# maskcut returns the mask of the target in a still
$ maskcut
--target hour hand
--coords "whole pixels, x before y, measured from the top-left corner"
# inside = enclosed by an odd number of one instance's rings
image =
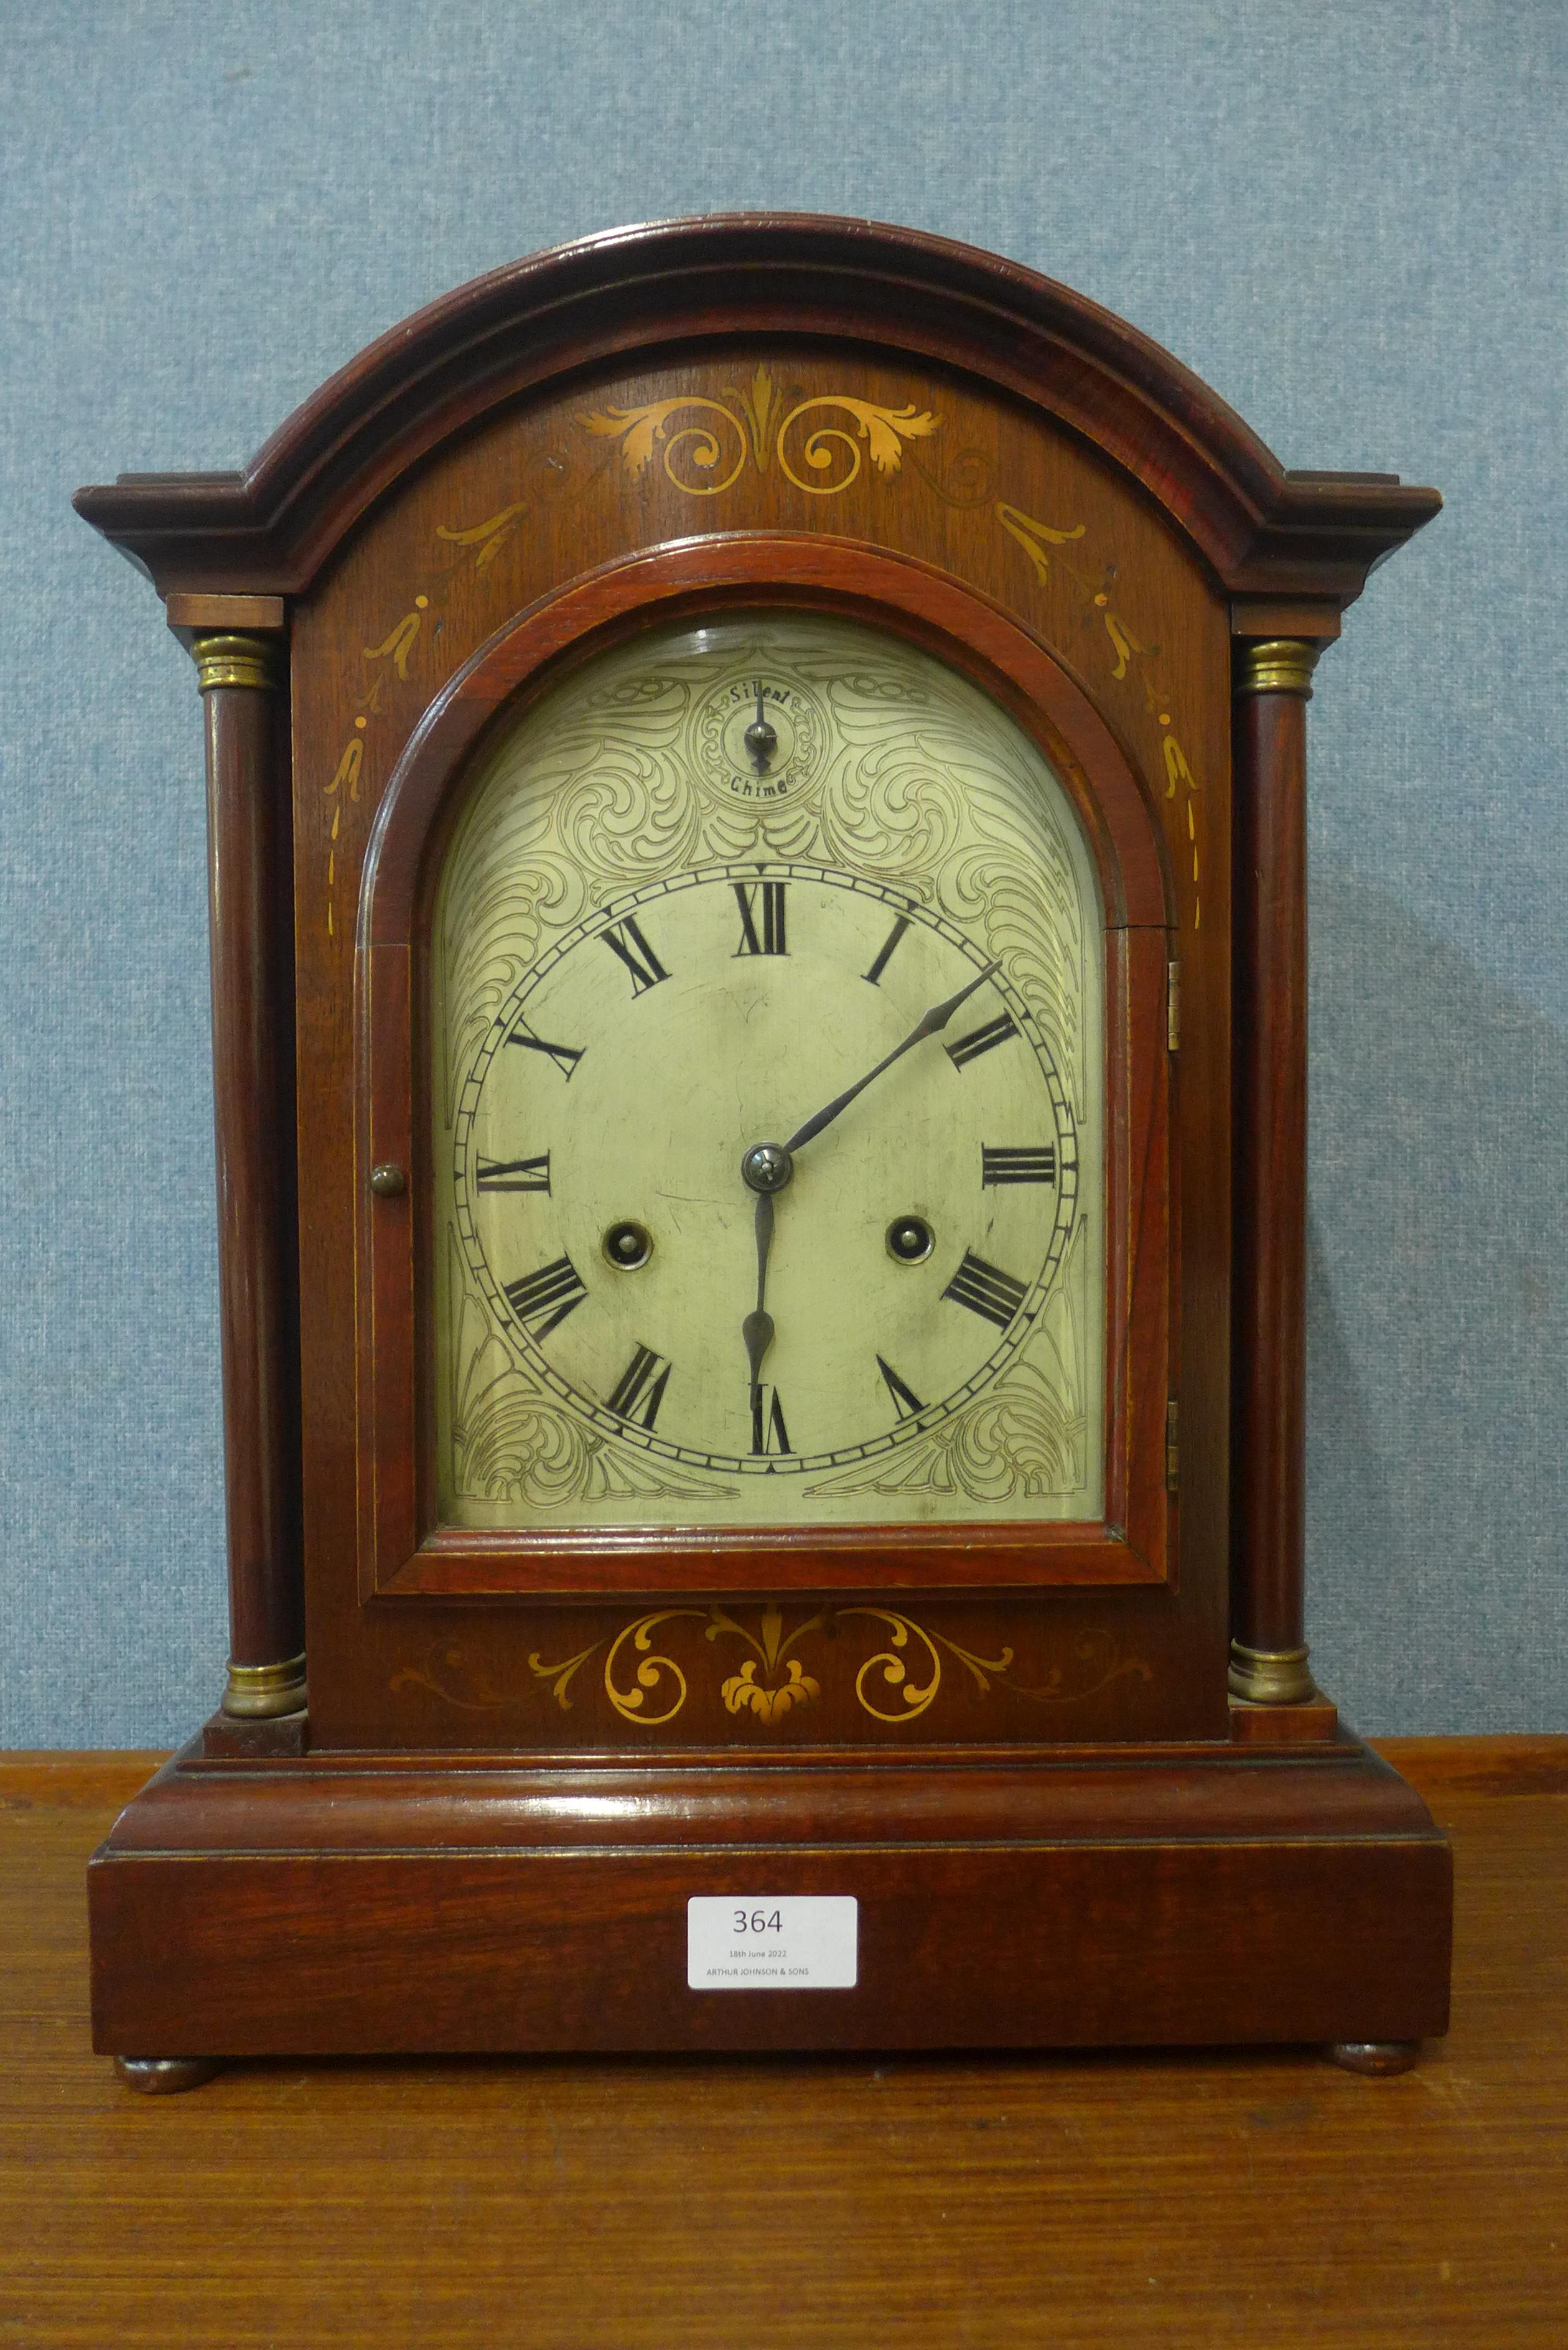
[[[774,1223],[774,1206],[772,1192],[759,1191],[753,1214],[757,1258],[757,1291],[755,1309],[745,1316],[742,1329],[748,1357],[751,1386],[754,1396],[761,1384],[761,1366],[774,1336],[774,1324],[765,1306],[766,1279]]]

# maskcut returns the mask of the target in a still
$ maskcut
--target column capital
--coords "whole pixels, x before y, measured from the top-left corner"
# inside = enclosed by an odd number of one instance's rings
[[[1304,701],[1311,698],[1313,672],[1324,646],[1319,642],[1301,638],[1239,639],[1234,691],[1237,696],[1281,692],[1298,696]]]
[[[237,687],[270,691],[280,683],[283,672],[281,639],[245,633],[226,632],[194,635],[190,647],[197,668],[199,691],[203,694],[219,688]]]

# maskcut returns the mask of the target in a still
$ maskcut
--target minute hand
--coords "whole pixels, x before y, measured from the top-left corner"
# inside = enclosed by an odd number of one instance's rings
[[[784,1148],[793,1154],[826,1128],[846,1107],[877,1077],[924,1038],[943,1029],[955,1013],[1001,966],[993,960],[978,976],[943,1001],[927,1010],[912,1031],[868,1072],[807,1120],[789,1139]]]

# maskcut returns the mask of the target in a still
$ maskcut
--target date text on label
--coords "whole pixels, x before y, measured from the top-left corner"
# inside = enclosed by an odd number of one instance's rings
[[[694,1990],[854,1988],[857,1981],[857,1900],[853,1897],[739,1894],[729,1897],[692,1897],[688,1903],[688,1985]]]

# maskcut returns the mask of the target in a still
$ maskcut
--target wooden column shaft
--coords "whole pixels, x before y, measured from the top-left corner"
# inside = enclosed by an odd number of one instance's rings
[[[300,1530],[300,1438],[296,1364],[297,1259],[292,1164],[294,1125],[289,934],[286,920],[291,816],[277,750],[281,641],[231,633],[196,635],[192,645],[206,711],[213,1021],[231,1650],[224,1711],[254,1717],[295,1711],[306,1702]]]
[[[1238,1223],[1235,1347],[1231,1692],[1253,1701],[1293,1702],[1314,1694],[1303,1631],[1307,1016],[1305,714],[1317,645],[1289,639],[1250,643],[1241,650],[1235,714],[1238,903],[1235,1024],[1238,1076],[1236,1135]]]

